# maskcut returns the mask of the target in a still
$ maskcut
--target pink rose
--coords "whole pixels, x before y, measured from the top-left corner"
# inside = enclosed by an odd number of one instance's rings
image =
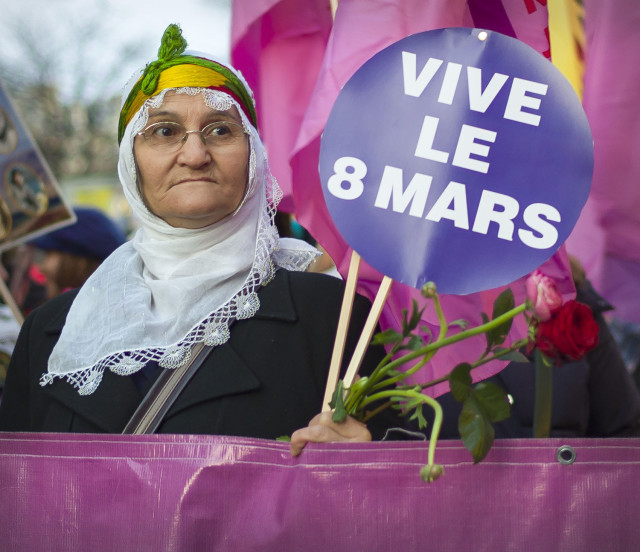
[[[529,277],[526,282],[526,290],[528,299],[533,306],[534,312],[537,318],[541,321],[545,321],[549,320],[553,312],[561,306],[563,301],[561,296],[558,291],[554,280],[536,269]]]

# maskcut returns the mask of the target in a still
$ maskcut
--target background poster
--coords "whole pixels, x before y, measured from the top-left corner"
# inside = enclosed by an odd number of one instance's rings
[[[59,186],[28,132],[21,122],[5,89],[0,81],[0,252],[34,237],[74,222],[75,218],[72,211],[62,197]]]
[[[10,309],[17,322],[21,323],[27,310],[28,298],[34,289],[29,274],[34,261],[34,250],[22,244],[38,236],[75,222],[75,215],[62,196],[59,186],[35,143],[21,120],[1,82],[0,83],[0,251],[2,255],[0,265],[0,293],[3,304],[0,308],[4,316],[9,316]]]

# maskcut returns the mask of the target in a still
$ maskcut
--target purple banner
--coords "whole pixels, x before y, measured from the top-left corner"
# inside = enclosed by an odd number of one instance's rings
[[[383,49],[362,65],[345,85],[333,107],[321,141],[320,172],[326,204],[338,229],[347,242],[368,264],[397,281],[417,288],[433,280],[442,294],[466,294],[507,285],[545,263],[563,243],[575,225],[589,192],[593,165],[593,144],[587,120],[572,86],[548,60],[521,41],[493,32],[476,29],[450,28],[414,34]]]
[[[474,466],[467,450],[457,441],[440,442],[435,461],[444,465],[446,474],[432,484],[423,483],[418,473],[427,456],[425,442],[401,442],[309,445],[299,458],[290,457],[286,443],[244,438],[173,435],[134,436],[94,435],[12,434],[0,434],[0,549],[4,551],[182,551],[211,550],[240,551],[417,550],[493,551],[498,550],[633,550],[640,541],[640,526],[634,505],[640,489],[640,439],[547,440],[508,440],[496,442],[485,460]],[[558,460],[560,447],[568,445],[570,449]]]

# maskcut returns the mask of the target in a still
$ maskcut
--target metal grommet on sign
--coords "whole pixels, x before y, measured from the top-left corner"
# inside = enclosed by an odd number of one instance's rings
[[[575,462],[576,458],[576,452],[574,448],[568,445],[564,445],[559,447],[557,453],[557,458],[558,462],[564,465],[569,465]]]

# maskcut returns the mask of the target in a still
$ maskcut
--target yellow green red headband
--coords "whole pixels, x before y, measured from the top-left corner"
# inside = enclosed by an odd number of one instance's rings
[[[187,87],[199,87],[220,90],[228,94],[237,101],[253,125],[257,128],[257,118],[252,95],[238,76],[230,69],[212,60],[191,55],[182,55],[187,45],[178,25],[170,24],[164,32],[158,54],[158,59],[148,64],[129,94],[121,109],[118,130],[118,143],[122,140],[127,125],[147,99],[168,88]]]

